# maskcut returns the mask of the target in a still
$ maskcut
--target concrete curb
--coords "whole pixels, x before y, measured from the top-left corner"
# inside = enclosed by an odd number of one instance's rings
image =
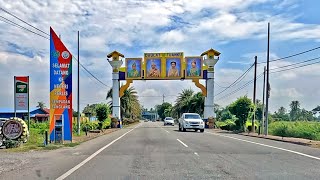
[[[295,141],[283,139],[274,138],[262,135],[263,136],[259,135],[255,135],[247,134],[239,133],[239,135],[247,136],[249,137],[253,137],[265,139],[273,140],[281,142],[285,142],[295,144],[307,146],[311,146],[312,144],[311,142],[309,143],[297,141]],[[280,138],[282,138],[281,136]]]

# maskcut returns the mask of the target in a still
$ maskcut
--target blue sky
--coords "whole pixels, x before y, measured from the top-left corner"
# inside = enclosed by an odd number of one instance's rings
[[[49,33],[50,25],[61,36],[64,43],[75,56],[77,52],[77,30],[81,33],[80,61],[95,75],[102,81],[111,86],[111,69],[106,59],[106,55],[116,49],[127,57],[142,57],[144,52],[184,52],[186,56],[197,56],[208,49],[213,48],[221,52],[220,61],[216,64],[215,75],[217,84],[221,86],[227,86],[240,76],[254,61],[254,56],[258,56],[258,62],[266,61],[267,39],[267,23],[271,22],[271,33],[270,58],[273,59],[293,54],[319,46],[320,38],[320,21],[317,10],[320,5],[320,1],[312,0],[209,0],[190,1],[186,0],[139,1],[135,0],[121,1],[97,1],[89,0],[85,1],[73,0],[69,1],[29,0],[18,1],[0,0],[1,7],[20,17],[40,29]],[[49,106],[49,41],[43,38],[0,21],[0,81],[6,88],[0,88],[0,107],[13,107],[13,93],[12,80],[14,75],[29,75],[31,79],[31,106],[36,106],[37,101],[43,101]],[[319,104],[318,98],[320,94],[319,84],[315,83],[320,74],[320,64],[315,65],[275,74],[270,76],[271,92],[270,106],[273,112],[281,106],[288,108],[290,101],[299,100],[304,108],[310,110]],[[162,102],[162,94],[166,95],[165,101],[174,103],[175,97],[182,89],[189,88],[199,91],[191,81],[134,81],[133,86],[137,89],[141,101],[144,106],[150,108]],[[100,102],[105,98],[108,88],[100,84],[84,71],[80,70],[81,109],[87,104]],[[271,69],[319,56],[320,49],[297,57],[271,63]],[[240,96],[247,95],[252,98],[252,84],[242,90],[215,102],[221,105],[225,106]],[[251,70],[246,78],[236,86],[222,93],[217,99],[231,92],[252,79],[253,71]],[[23,23],[0,10],[0,15],[24,26],[31,29]],[[258,82],[258,92],[257,97],[261,99],[262,77]],[[258,74],[262,73],[263,63],[258,68]],[[223,88],[216,86],[215,92],[220,92]],[[73,71],[75,76],[77,71],[75,64]],[[74,85],[78,82],[74,79]]]

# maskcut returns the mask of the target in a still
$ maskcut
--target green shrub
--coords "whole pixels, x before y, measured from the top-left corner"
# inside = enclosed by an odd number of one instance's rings
[[[112,119],[108,118],[103,122],[102,127],[103,129],[107,129],[110,128],[111,124],[111,120]]]
[[[7,149],[12,148],[16,148],[20,146],[22,142],[20,141],[11,140],[7,140],[3,142],[3,144]]]
[[[320,140],[320,123],[318,122],[298,121],[294,122],[282,121],[278,121],[270,124],[269,129],[268,128],[269,134],[274,135],[286,137],[293,137],[309,139],[314,140]]]
[[[81,125],[81,130],[83,131],[87,131],[94,130],[98,129],[99,125],[99,122],[97,121],[86,121],[87,122],[83,122]]]
[[[221,129],[224,130],[232,131],[236,130],[236,125],[235,121],[231,119],[228,119],[223,122],[219,121],[216,122],[216,126]]]

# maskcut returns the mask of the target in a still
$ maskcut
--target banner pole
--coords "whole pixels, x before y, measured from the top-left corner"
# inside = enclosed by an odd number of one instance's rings
[[[16,76],[14,76],[14,117],[16,117]]]
[[[30,129],[30,96],[29,98],[30,92],[29,93],[30,87],[29,89],[30,83],[29,76],[27,76],[28,78],[27,77],[28,83],[27,89],[28,87],[27,92],[28,90],[28,132]]]

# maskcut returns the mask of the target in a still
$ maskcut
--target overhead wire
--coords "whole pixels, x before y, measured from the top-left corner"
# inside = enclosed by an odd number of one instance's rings
[[[319,59],[320,59],[320,57],[315,57],[317,58],[314,58],[303,61],[291,64],[283,66],[282,66],[275,68],[270,69],[270,71],[273,70],[279,69],[287,67],[294,66],[300,64],[304,64],[302,63],[313,61]]]
[[[44,38],[48,40],[50,40],[49,38],[45,36],[33,31],[18,24],[0,15],[0,18],[3,18],[1,19],[0,20],[6,23],[17,27],[24,30],[28,31]]]
[[[215,100],[218,101],[224,98],[228,97],[233,94],[234,94],[239,91],[243,89],[249,85],[254,82],[254,79],[253,79],[249,81],[237,89],[221,97]],[[259,74],[261,75],[258,75],[256,79],[260,79],[258,78],[262,77],[263,73]]]
[[[269,62],[273,62],[286,59],[297,56],[310,52],[315,50],[320,49],[320,46],[314,48],[301,52],[291,55],[280,58],[274,59],[269,61]],[[259,64],[267,63],[267,62],[266,60],[265,62],[256,63]]]
[[[249,71],[253,68],[254,64],[253,64],[241,75],[232,83],[228,86],[218,93],[213,96],[215,97],[226,91],[228,89],[234,86],[239,83],[245,78]]]
[[[11,13],[3,8],[0,7],[0,11],[1,10],[10,15],[21,21],[35,29],[49,36],[51,36],[49,34],[34,26],[27,22],[23,20],[17,16]]]

